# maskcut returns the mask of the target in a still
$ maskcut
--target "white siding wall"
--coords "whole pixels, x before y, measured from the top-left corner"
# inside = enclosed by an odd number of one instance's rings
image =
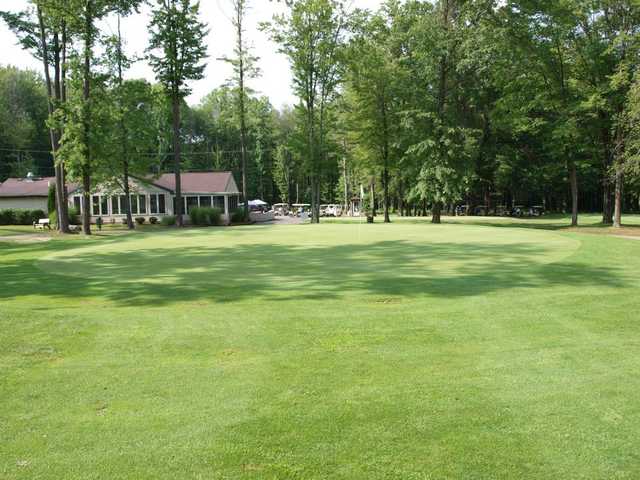
[[[47,197],[0,197],[0,210],[9,209],[28,209],[33,210],[40,209],[47,213]]]

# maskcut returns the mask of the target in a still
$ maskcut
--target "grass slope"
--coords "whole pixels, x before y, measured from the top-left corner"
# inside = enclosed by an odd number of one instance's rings
[[[0,479],[268,478],[415,479],[444,478],[638,478],[640,474],[640,392],[639,241],[566,232],[473,225],[432,225],[400,222],[390,226],[345,224],[158,231],[87,239],[77,237],[32,244],[0,243]]]

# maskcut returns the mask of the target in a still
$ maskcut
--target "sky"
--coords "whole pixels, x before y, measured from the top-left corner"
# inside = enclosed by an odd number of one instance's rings
[[[284,2],[265,0],[249,0],[250,9],[246,22],[246,34],[254,55],[259,57],[260,78],[249,81],[249,86],[259,94],[268,96],[271,102],[278,109],[284,105],[296,103],[296,99],[291,90],[291,74],[287,57],[277,52],[278,46],[269,39],[268,35],[258,30],[258,23],[270,20],[273,14],[284,12]],[[201,0],[201,20],[208,24],[210,31],[207,38],[208,52],[207,66],[204,80],[189,83],[193,92],[187,100],[191,104],[196,104],[211,90],[224,84],[231,77],[231,66],[216,59],[233,54],[234,33],[230,20],[231,9],[229,0]],[[4,23],[0,23],[0,45],[3,51],[0,57],[0,64],[32,69],[42,72],[42,65],[17,45],[16,38]],[[148,42],[148,32],[149,8],[145,7],[140,14],[124,19],[122,23],[123,35],[127,43],[126,48],[128,54],[142,56]],[[127,73],[127,78],[144,78],[154,82],[154,73],[145,61],[139,61]],[[29,0],[0,0],[0,8],[16,12],[24,9],[29,5]],[[363,8],[376,9],[383,0],[351,0],[350,8]],[[117,23],[114,17],[102,22],[101,27],[106,33],[115,32]]]

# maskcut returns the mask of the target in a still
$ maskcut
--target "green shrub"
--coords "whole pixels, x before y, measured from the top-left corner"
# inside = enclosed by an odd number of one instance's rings
[[[189,216],[192,224],[197,225],[206,226],[221,225],[222,221],[222,213],[220,209],[208,207],[195,207],[191,209]]]
[[[41,219],[42,219],[48,218],[48,214],[45,211],[37,209],[39,210],[32,210],[31,213],[31,218],[29,224],[32,224],[33,222],[37,222]]]
[[[30,210],[17,210],[15,216],[16,224],[21,225],[29,225],[33,223],[31,212]]]
[[[136,216],[135,221],[138,225],[140,225],[144,224],[146,220],[145,217],[137,217]]]
[[[39,220],[43,218],[48,218],[48,215],[42,210],[38,209],[34,210],[20,209],[8,209],[0,211],[0,224],[5,225],[31,225]]]
[[[74,225],[78,225],[82,223],[79,210],[75,207],[69,207],[68,210],[69,224]]]
[[[149,220],[150,223],[154,225],[158,223],[158,218],[156,217],[150,217]]]
[[[237,208],[232,212],[231,217],[231,222],[234,223],[244,223],[248,222],[249,218],[245,216],[245,213],[243,208]]]
[[[75,207],[68,207],[68,223],[71,225],[78,225],[81,221],[80,216]],[[57,212],[55,209],[49,213],[48,217],[50,221],[51,226],[57,226],[58,224]]]
[[[170,216],[166,216],[162,218],[161,223],[164,226],[172,226],[176,224],[176,217],[171,215]]]
[[[56,192],[55,183],[54,183],[49,186],[48,195],[47,206],[49,214],[50,213],[56,211]]]
[[[15,210],[11,209],[7,209],[3,210],[0,210],[0,225],[13,225],[16,223],[15,216]]]

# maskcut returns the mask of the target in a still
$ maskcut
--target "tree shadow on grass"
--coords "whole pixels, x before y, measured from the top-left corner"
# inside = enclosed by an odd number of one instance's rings
[[[419,243],[407,241],[382,241],[369,244],[348,244],[312,247],[276,244],[258,244],[217,247],[209,245],[194,247],[153,248],[131,251],[105,252],[100,250],[82,251],[63,257],[51,257],[39,263],[30,258],[0,263],[0,299],[32,295],[60,299],[102,298],[124,306],[159,306],[182,302],[202,301],[221,303],[256,298],[281,302],[305,299],[338,299],[348,295],[455,298],[484,294],[507,289],[546,286],[623,286],[626,282],[623,275],[613,269],[564,260],[548,264],[550,249],[538,244]],[[60,245],[38,246],[40,251],[50,253],[68,248]]]

